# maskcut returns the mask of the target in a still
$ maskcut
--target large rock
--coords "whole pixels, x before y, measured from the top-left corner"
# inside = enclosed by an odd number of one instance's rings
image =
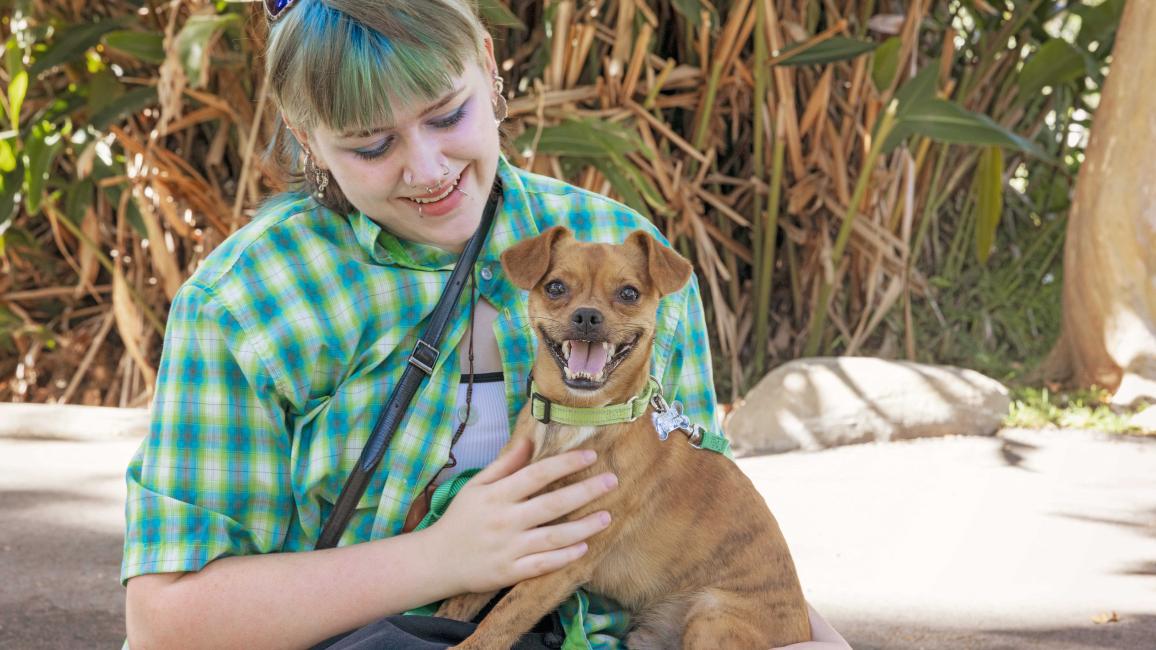
[[[723,426],[737,454],[776,453],[799,449],[812,450],[854,443],[949,435],[989,435],[997,431],[1011,404],[1008,391],[1001,383],[973,370],[863,357],[803,358],[783,365],[766,375],[733,410]]]

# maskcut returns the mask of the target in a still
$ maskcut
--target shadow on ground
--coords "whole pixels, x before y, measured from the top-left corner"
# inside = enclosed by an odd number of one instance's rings
[[[0,647],[25,650],[55,650],[67,648],[117,648],[124,639],[123,591],[118,580],[123,541],[120,534],[94,529],[90,522],[61,522],[58,515],[48,514],[63,503],[78,510],[106,504],[108,500],[72,491],[47,489],[43,490],[0,490],[0,518],[5,522],[0,528]]]
[[[856,629],[856,634],[847,636],[847,640],[855,650],[916,650],[929,647],[948,647],[958,650],[1019,650],[1024,649],[1057,650],[1136,649],[1153,647],[1152,629],[1156,629],[1156,615],[1122,615],[1118,623],[1093,624],[1090,620],[1086,626],[1058,626],[1051,628],[971,630],[921,628],[916,630],[884,620],[843,624],[839,627]]]

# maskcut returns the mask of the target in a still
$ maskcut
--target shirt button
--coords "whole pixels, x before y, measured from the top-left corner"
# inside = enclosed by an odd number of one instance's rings
[[[493,278],[493,273],[490,267],[487,266],[482,268],[480,272],[482,279],[488,281]]]

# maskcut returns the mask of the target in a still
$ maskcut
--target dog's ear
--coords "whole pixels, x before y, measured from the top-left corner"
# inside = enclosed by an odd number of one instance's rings
[[[693,271],[693,266],[673,249],[658,242],[645,231],[637,230],[630,234],[626,244],[634,246],[641,250],[647,261],[648,272],[654,285],[662,295],[667,295],[681,289],[689,280]]]
[[[506,274],[514,285],[523,290],[531,290],[543,277],[549,268],[554,245],[559,241],[573,238],[571,231],[563,226],[553,226],[535,237],[521,241],[507,249],[501,255],[501,264]]]

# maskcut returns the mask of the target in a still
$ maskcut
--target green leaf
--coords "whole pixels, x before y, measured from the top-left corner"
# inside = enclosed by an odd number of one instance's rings
[[[0,139],[0,173],[7,173],[12,171],[16,168],[17,162],[15,152],[13,147],[9,142],[8,138]]]
[[[8,110],[10,123],[14,129],[19,127],[20,113],[25,96],[28,88],[29,76],[27,70],[19,70],[11,80],[8,90]]]
[[[1071,7],[1071,12],[1081,17],[1081,26],[1076,40],[1078,44],[1086,48],[1093,42],[1097,42],[1104,46],[1114,41],[1115,34],[1121,19],[1124,7],[1124,0],[1106,0],[1097,6],[1078,5]],[[1097,48],[1097,54],[1106,54],[1106,47]]]
[[[129,91],[114,101],[107,104],[90,118],[90,125],[99,130],[104,130],[111,124],[117,121],[126,114],[133,113],[157,102],[157,89],[153,86],[142,86]]]
[[[64,135],[52,123],[42,122],[34,127],[25,144],[24,162],[25,166],[25,207],[29,215],[38,213],[40,202],[43,196],[45,182],[49,176],[49,172],[57,156],[65,144]]]
[[[1027,102],[1036,96],[1045,86],[1055,86],[1081,78],[1088,73],[1085,56],[1080,50],[1063,40],[1057,38],[1047,42],[1023,64],[1019,77],[1019,89],[1021,101]]]
[[[622,197],[624,203],[645,216],[648,220],[653,220],[645,201],[637,188],[613,160],[606,158],[591,158],[587,162],[599,170],[607,179],[618,195]]]
[[[492,27],[505,27],[514,28],[523,31],[527,30],[525,24],[511,11],[503,0],[480,0],[478,9],[480,15],[485,23]]]
[[[40,74],[58,65],[82,59],[85,51],[97,45],[104,34],[124,26],[127,19],[115,19],[96,23],[84,24],[66,29],[55,35],[53,42],[35,61],[29,69],[30,78],[38,78]]]
[[[813,65],[826,64],[855,58],[876,49],[876,43],[841,37],[833,37],[815,45],[797,54],[780,61],[777,65],[790,66]],[[785,47],[782,53],[787,53],[802,46],[804,43],[795,43]]]
[[[933,59],[911,79],[904,83],[896,92],[895,99],[898,103],[897,110],[897,119],[902,117],[904,113],[917,103],[936,98],[939,63],[938,59]]]
[[[158,32],[145,32],[133,30],[117,30],[104,35],[104,42],[107,47],[118,52],[131,56],[145,63],[158,64],[163,63],[165,56],[163,45],[163,35]]]
[[[239,14],[229,13],[220,15],[195,15],[190,17],[176,37],[176,48],[190,86],[194,88],[201,88],[207,83],[208,77],[209,47],[214,37],[222,30],[239,26],[242,22]]]
[[[87,108],[90,114],[94,114],[113,102],[125,94],[125,86],[111,70],[104,69],[89,76],[86,92]]]
[[[5,60],[6,68],[10,82],[7,92],[8,103],[6,107],[9,119],[9,124],[14,130],[19,128],[20,113],[29,85],[29,78],[23,62],[23,51],[14,35],[5,42]]]
[[[685,18],[690,24],[697,28],[701,25],[701,14],[703,7],[700,0],[672,0],[671,4],[675,10]]]
[[[973,113],[951,102],[939,99],[926,99],[919,102],[911,103],[897,120],[895,127],[884,144],[884,152],[891,151],[909,136],[918,134],[941,142],[972,145],[990,145],[1014,148],[1040,156],[1040,152],[1031,142],[1013,133],[984,115]]]
[[[898,55],[902,43],[900,37],[890,37],[875,50],[872,63],[872,79],[877,91],[883,92],[890,87],[898,71]]]
[[[998,146],[991,146],[984,149],[980,156],[975,173],[974,188],[977,199],[977,220],[975,232],[975,253],[980,264],[986,264],[995,242],[997,230],[1001,219],[1003,206],[1003,184],[1002,179],[1004,165],[1002,149]]]
[[[535,150],[540,154],[568,157],[606,157],[612,154],[626,154],[637,150],[641,147],[619,126],[598,120],[584,120],[568,119],[558,125],[543,128]],[[524,149],[532,144],[535,133],[533,129],[528,129],[516,142],[519,149]]]
[[[20,203],[19,191],[24,181],[24,170],[22,161],[18,159],[15,167],[11,170],[0,174],[0,230],[7,229]]]

